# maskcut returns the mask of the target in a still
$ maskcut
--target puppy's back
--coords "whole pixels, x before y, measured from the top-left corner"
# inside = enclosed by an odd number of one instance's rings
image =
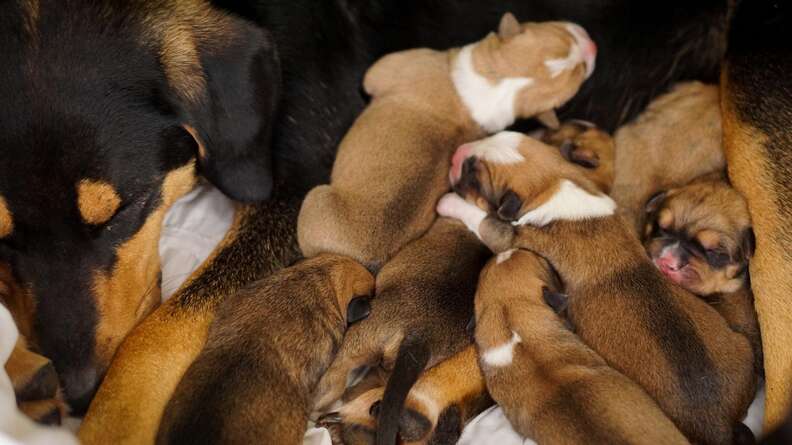
[[[344,301],[338,294],[351,291],[355,280],[362,282],[358,287],[373,287],[373,279],[363,267],[349,259],[328,255],[322,255],[280,271],[231,296],[223,302],[211,327],[205,348],[185,374],[167,408],[158,435],[158,443],[301,443],[306,425],[310,391],[329,364],[345,330],[346,320],[339,302]]]

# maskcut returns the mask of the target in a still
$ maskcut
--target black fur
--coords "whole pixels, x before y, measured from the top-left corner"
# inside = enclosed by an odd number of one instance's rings
[[[431,353],[425,341],[408,337],[401,343],[391,376],[387,383],[379,411],[376,438],[377,445],[395,445],[399,428],[401,415],[406,398],[410,390],[429,361]]]

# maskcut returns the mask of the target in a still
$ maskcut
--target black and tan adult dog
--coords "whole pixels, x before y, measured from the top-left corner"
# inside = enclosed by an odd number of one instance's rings
[[[731,183],[747,199],[756,238],[756,253],[750,264],[751,283],[762,336],[766,382],[766,430],[784,420],[792,395],[792,309],[792,181],[792,80],[789,76],[792,65],[792,4],[783,1],[751,0],[742,2],[736,11],[729,38],[729,48],[722,76],[721,88],[725,154]]]
[[[585,88],[560,114],[586,118],[609,130],[639,112],[650,98],[681,78],[715,79],[722,50],[729,0],[669,1],[646,6],[623,0],[592,3],[574,0],[472,1],[376,0],[223,2],[248,18],[227,13],[204,0],[63,1],[21,0],[0,3],[0,148],[0,260],[8,261],[26,290],[27,339],[55,364],[73,411],[84,411],[104,373],[106,380],[84,422],[80,437],[88,443],[151,440],[164,406],[187,366],[200,351],[215,308],[224,295],[296,258],[293,235],[294,219],[304,191],[327,179],[337,143],[366,101],[358,91],[363,71],[381,54],[408,47],[425,46],[444,48],[470,41],[491,29],[508,9],[521,20],[570,19],[584,25],[598,44],[602,61]],[[192,187],[200,174],[236,200],[263,204],[240,206],[232,231],[215,254],[167,304],[152,313],[159,299],[157,240],[163,214],[174,200]]]

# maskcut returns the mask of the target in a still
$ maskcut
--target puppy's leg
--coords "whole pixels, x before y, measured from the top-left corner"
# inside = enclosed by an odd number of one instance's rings
[[[54,367],[50,360],[29,350],[24,337],[20,335],[5,365],[5,369],[9,376],[13,385],[17,401],[22,402],[52,399],[56,396],[59,386],[58,376]]]
[[[354,325],[348,330],[343,340],[342,345],[332,363],[318,384],[314,392],[314,409],[319,412],[325,411],[331,404],[340,399],[346,390],[350,373],[359,368],[368,365],[376,365],[379,361],[390,362],[395,354],[401,341],[401,337],[397,336],[386,343],[380,341],[380,337],[373,327],[377,324],[377,319],[371,318]]]
[[[329,252],[349,256],[368,266],[367,262],[368,258],[363,258],[364,248],[355,242],[362,235],[353,231],[360,230],[360,226],[350,219],[352,212],[348,205],[336,192],[330,185],[321,185],[310,191],[303,202],[298,219],[297,234],[300,249],[306,257],[312,257],[323,252]]]
[[[239,207],[231,229],[214,254],[193,274],[180,291],[142,322],[122,343],[101,386],[86,415],[78,433],[81,442],[87,444],[149,444],[154,442],[160,420],[166,405],[183,374],[202,349],[214,311],[218,302],[244,285],[294,261],[298,257],[294,232],[294,226],[297,210],[296,201],[274,200],[263,204]]]
[[[475,346],[471,345],[448,359],[427,370],[418,380],[408,396],[400,424],[400,435],[405,442],[424,442],[443,444],[448,443],[456,443],[466,423],[493,403],[487,393],[484,379],[478,364],[478,358]]]
[[[323,416],[317,421],[317,426],[327,428],[330,432],[333,444],[355,445],[360,444],[370,444],[374,442],[377,423],[378,407],[384,393],[384,386],[367,391],[348,403],[344,404],[338,412],[330,413]]]
[[[19,410],[34,421],[41,424],[48,425],[60,425],[63,417],[66,412],[66,407],[64,403],[57,399],[51,399],[47,400],[41,400],[22,402],[19,403]]]
[[[762,336],[767,397],[766,402],[765,430],[769,430],[782,421],[792,398],[792,311],[792,238],[789,231],[792,220],[792,182],[788,179],[792,167],[792,142],[789,125],[792,120],[792,79],[788,74],[792,68],[792,50],[777,43],[792,39],[792,15],[787,4],[765,0],[739,3],[729,35],[729,48],[722,76],[721,88],[724,140],[729,176],[733,184],[747,199],[757,241],[756,253],[750,264],[751,279]]]

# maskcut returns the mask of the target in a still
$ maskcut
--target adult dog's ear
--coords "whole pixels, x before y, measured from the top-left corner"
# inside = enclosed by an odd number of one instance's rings
[[[199,147],[198,159],[199,171],[225,194],[238,201],[248,202],[265,200],[271,195],[273,185],[271,153],[269,149],[280,89],[280,65],[275,45],[266,31],[239,18],[227,17],[218,35],[195,35],[199,75],[191,77],[193,94],[185,94],[177,88],[176,94],[181,110],[184,127],[195,139]]]

